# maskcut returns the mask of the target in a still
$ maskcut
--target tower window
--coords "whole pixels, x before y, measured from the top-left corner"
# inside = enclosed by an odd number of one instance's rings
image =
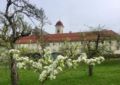
[[[60,30],[57,30],[57,33],[60,33]]]

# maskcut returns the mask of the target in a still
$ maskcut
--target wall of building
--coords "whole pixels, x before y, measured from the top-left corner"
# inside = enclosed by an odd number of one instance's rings
[[[105,45],[105,48],[112,51],[112,52],[116,54],[120,54],[120,45],[118,45],[118,42],[114,40],[110,42],[109,41],[105,41],[101,43],[98,44],[101,45]],[[59,47],[65,42],[50,42],[52,43],[47,43],[49,44],[46,46],[50,48],[52,52],[58,52],[59,51]],[[39,49],[40,51],[41,47],[41,46],[35,43],[33,44],[16,44],[17,49],[18,48],[23,47],[31,49],[37,49],[38,50]],[[85,42],[77,41],[72,41],[74,42],[70,42],[68,43],[75,44],[79,44],[81,48],[85,47],[86,46],[82,44],[85,44]],[[90,42],[91,47],[93,45],[94,45],[95,42]],[[80,52],[82,52],[82,49],[80,49]],[[119,46],[119,47],[118,48],[118,46]]]

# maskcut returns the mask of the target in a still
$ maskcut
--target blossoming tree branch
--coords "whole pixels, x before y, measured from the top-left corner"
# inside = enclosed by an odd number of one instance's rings
[[[87,57],[86,53],[81,53],[81,55],[76,59],[72,59],[68,56],[66,56],[58,55],[56,59],[54,60],[51,55],[51,51],[48,49],[44,49],[45,52],[44,57],[41,58],[37,61],[35,61],[29,58],[30,57],[22,56],[24,57],[19,56],[20,52],[20,51],[15,49],[11,49],[10,51],[9,49],[9,54],[13,54],[14,59],[16,59],[17,63],[17,67],[21,69],[25,69],[30,68],[34,70],[35,72],[39,72],[39,80],[41,81],[41,85],[44,85],[45,81],[47,81],[49,79],[51,80],[56,79],[57,74],[61,73],[60,72],[64,70],[64,68],[69,67],[75,67],[81,65],[78,63],[84,62],[85,64],[92,65],[99,64],[104,61],[104,57],[100,56],[89,59]]]

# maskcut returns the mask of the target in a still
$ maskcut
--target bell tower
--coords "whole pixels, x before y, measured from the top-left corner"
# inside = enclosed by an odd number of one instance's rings
[[[56,34],[62,34],[63,33],[63,29],[64,27],[63,23],[59,20],[56,24],[55,26],[56,28]]]

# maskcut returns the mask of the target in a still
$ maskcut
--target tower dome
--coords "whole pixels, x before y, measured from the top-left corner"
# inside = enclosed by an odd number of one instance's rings
[[[63,26],[64,27],[63,23],[59,20],[56,24],[55,26]]]
[[[64,27],[63,23],[59,20],[59,22],[58,20],[55,26],[56,28],[56,33],[59,34],[63,33],[63,29]]]

